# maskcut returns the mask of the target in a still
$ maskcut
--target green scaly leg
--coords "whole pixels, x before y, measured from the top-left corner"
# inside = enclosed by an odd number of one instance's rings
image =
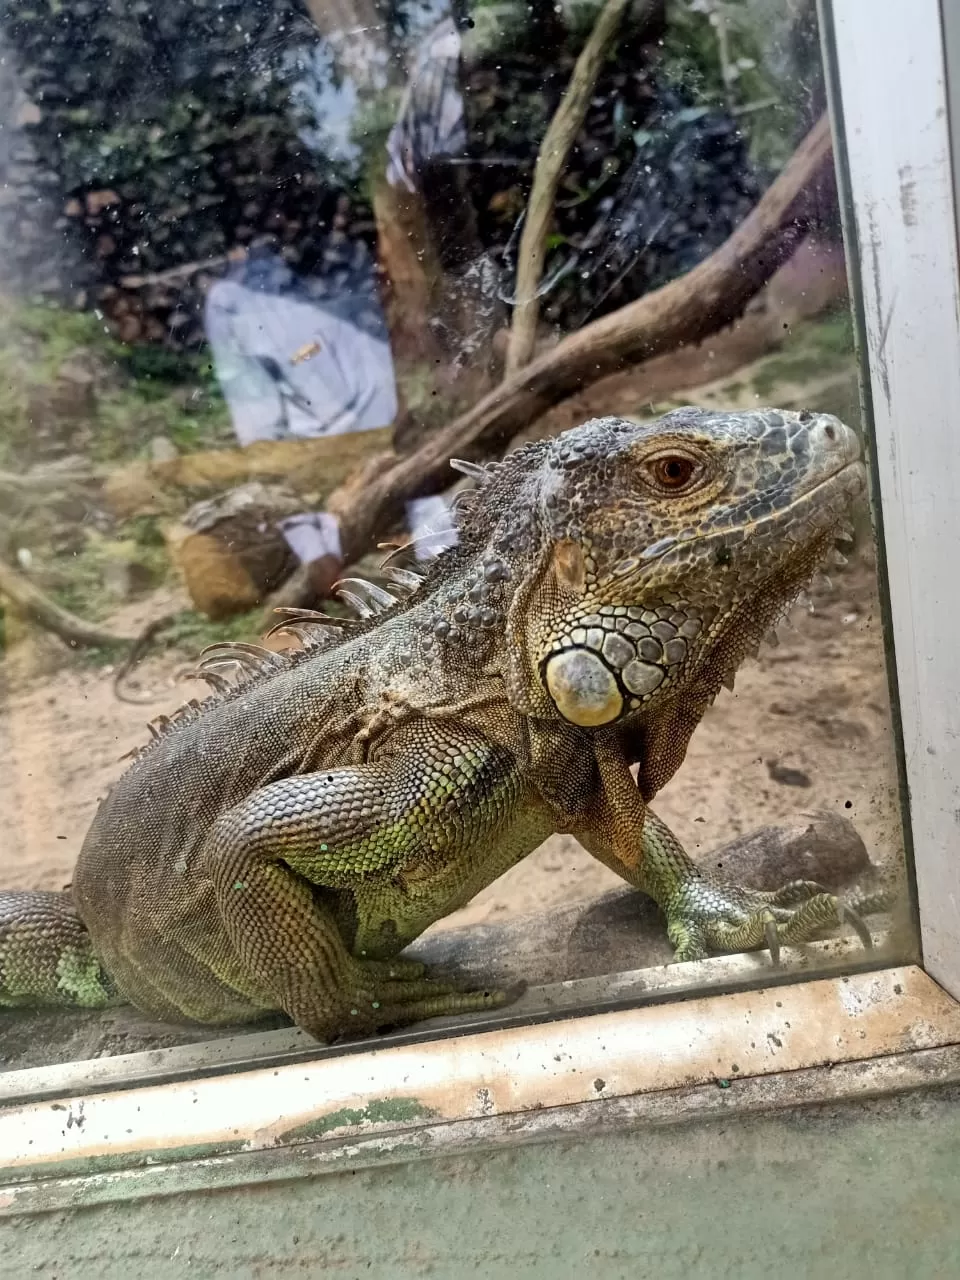
[[[424,974],[423,967],[390,958],[418,930],[414,926],[432,892],[436,895],[435,916],[445,914],[444,886],[431,884],[432,867],[466,864],[471,850],[486,838],[494,840],[519,791],[511,758],[479,737],[420,726],[419,734],[384,762],[291,776],[263,787],[218,820],[208,840],[206,860],[226,934],[249,974],[301,1027],[321,1039],[413,1022],[432,1016],[486,1010],[507,1002],[506,992],[466,991]],[[314,889],[357,895],[357,933],[374,938],[370,957],[352,953],[326,898]],[[382,935],[361,913],[392,902]],[[409,881],[412,887],[405,898],[402,886]]]
[[[847,921],[854,929],[867,949],[873,941],[861,913],[887,909],[890,900],[879,894],[861,904],[848,904],[816,881],[792,880],[773,893],[746,888],[706,874],[691,860],[669,828],[647,808],[642,819],[641,856],[637,868],[626,867],[608,839],[588,830],[576,834],[595,856],[659,905],[666,919],[668,933],[678,961],[702,959],[714,952],[734,952],[769,947],[774,962],[778,964],[781,946],[802,944]]]
[[[775,964],[779,962],[781,946],[801,944],[846,921],[852,926],[867,949],[872,947],[871,935],[859,912],[817,882],[800,880],[790,882],[773,892],[748,889],[709,876],[693,863],[669,828],[648,810],[643,827],[643,856],[633,884],[657,902],[664,914],[677,961],[707,958],[711,951],[738,952],[768,946]]]
[[[0,892],[0,1007],[14,1007],[22,1005],[49,1005],[79,1008],[100,1008],[122,1003],[122,999],[93,951],[89,935],[79,918],[68,894],[46,891]]]

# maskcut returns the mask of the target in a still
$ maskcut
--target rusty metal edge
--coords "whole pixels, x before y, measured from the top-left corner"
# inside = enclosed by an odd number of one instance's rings
[[[960,1044],[739,1079],[725,1089],[709,1084],[551,1108],[533,1112],[415,1125],[406,1130],[356,1139],[319,1140],[305,1145],[210,1157],[103,1174],[52,1179],[0,1189],[0,1217],[24,1216],[115,1202],[299,1179],[445,1157],[455,1157],[506,1146],[595,1137],[638,1130],[714,1122],[796,1108],[877,1100],[886,1096],[960,1084]]]
[[[478,1079],[462,1076],[451,1085],[460,1102],[445,1114],[413,1106],[382,1124],[340,1119],[338,1133],[287,1134],[241,1149],[241,1143],[192,1144],[184,1140],[144,1160],[144,1150],[120,1151],[108,1166],[76,1170],[57,1161],[0,1189],[0,1215],[31,1213],[109,1201],[300,1176],[461,1152],[475,1147],[606,1132],[626,1125],[674,1123],[753,1109],[768,1109],[874,1095],[960,1081],[960,1006],[919,969],[910,966],[871,974],[872,993],[851,977],[821,981],[822,998],[841,1005],[852,1021],[860,1014],[855,1002],[863,996],[877,1008],[865,1024],[863,1054],[837,1054],[836,1017],[810,1021],[810,990],[779,988],[757,993],[760,1019],[776,1005],[784,1017],[805,1012],[808,1018],[800,1044],[784,1056],[783,1067],[725,1079],[693,1077],[683,1057],[646,1089],[622,1080],[616,1091],[584,1098],[553,1091],[554,1102],[475,1109]],[[718,996],[700,1002],[701,1013],[726,1030],[736,1026],[742,999]],[[528,1029],[537,1050],[516,1068],[517,1080],[543,1072],[537,1055],[560,1045],[553,1028]],[[629,1011],[631,1034],[659,1013],[648,1029],[672,1036],[670,1010]],[[439,1057],[440,1075],[453,1070],[468,1038],[460,1042],[438,1041],[424,1050]],[[581,1040],[580,1076],[608,1070],[610,1063],[599,1053],[592,1058],[590,1037]],[[563,1027],[573,1036],[591,1020],[571,1019]],[[917,1043],[918,1032],[935,1041],[927,1047],[901,1049]],[[207,1082],[207,1090],[229,1084],[230,1076]],[[655,1043],[645,1043],[645,1060],[656,1054]],[[160,1102],[172,1085],[151,1091]],[[41,1103],[27,1110],[40,1115]]]

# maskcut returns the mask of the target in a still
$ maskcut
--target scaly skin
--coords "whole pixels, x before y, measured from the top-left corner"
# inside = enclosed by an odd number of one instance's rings
[[[727,415],[688,408],[646,426],[604,418],[470,472],[477,483],[460,507],[460,544],[436,559],[423,582],[402,570],[394,576],[401,601],[354,583],[375,615],[337,632],[316,619],[293,622],[305,648],[283,658],[248,646],[221,646],[201,666],[219,694],[161,729],[102,803],[80,854],[71,895],[0,894],[0,1003],[102,1004],[123,997],[156,1017],[228,1024],[279,1009],[321,1039],[499,1003],[498,992],[459,992],[396,956],[426,928],[471,898],[555,831],[573,832],[592,853],[661,906],[679,958],[805,939],[842,916],[835,897],[804,882],[765,895],[707,878],[646,805],[678,768],[705,708],[804,585],[842,528],[849,503],[865,485],[856,437],[830,416],[762,411]],[[230,663],[242,671],[234,687],[222,675]]]

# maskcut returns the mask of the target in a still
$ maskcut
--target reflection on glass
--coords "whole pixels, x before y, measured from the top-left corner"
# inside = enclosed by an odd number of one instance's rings
[[[238,442],[330,435],[390,425],[397,411],[397,398],[390,350],[370,260],[362,242],[350,258],[339,263],[333,250],[326,255],[324,277],[300,281],[282,259],[270,251],[253,254],[210,288],[205,305],[206,335],[223,395],[229,406]]]
[[[29,1006],[0,1019],[1,1055],[10,1066],[69,1056],[74,1014],[30,1012],[37,1001],[96,1007],[125,997],[172,1028],[124,1048],[220,1035],[217,1026],[302,1006],[300,987],[330,988],[339,1019],[304,1023],[331,1035],[496,1003],[381,968],[403,944],[470,990],[545,984],[771,944],[786,969],[862,963],[864,928],[904,953],[903,855],[871,525],[862,507],[834,523],[852,547],[789,613],[790,628],[674,733],[662,725],[710,627],[709,582],[593,590],[587,514],[623,502],[623,564],[648,565],[689,536],[671,510],[708,464],[696,440],[667,454],[644,532],[628,513],[642,472],[602,466],[583,434],[553,448],[540,444],[596,416],[648,425],[682,405],[733,414],[719,438],[765,454],[716,491],[704,528],[721,527],[745,473],[754,477],[757,527],[771,514],[773,474],[815,475],[828,413],[863,437],[813,0],[456,6],[176,0],[109,11],[83,0],[62,4],[0,10],[0,228],[5,248],[0,285],[0,569],[3,888],[29,895],[0,898],[0,1002]],[[740,896],[741,931],[682,922],[650,876],[678,853],[674,837],[705,874],[758,891],[815,881],[773,902]],[[592,843],[572,780],[586,759],[617,815],[607,845]],[[479,469],[522,446],[530,483],[520,500]],[[720,970],[708,964],[643,979],[643,989],[705,985]],[[307,816],[286,845],[264,837],[262,865],[246,858],[267,827]],[[552,626],[552,592],[593,603]],[[579,466],[608,477],[565,506]],[[770,954],[723,970],[723,980],[768,972]],[[863,910],[838,927],[833,891]],[[717,556],[717,576],[740,564],[735,546]],[[629,763],[659,818],[645,817]],[[761,419],[741,415],[772,404],[786,416]],[[658,896],[664,918],[623,879]],[[99,828],[74,869],[100,802]],[[256,794],[279,806],[265,823]]]

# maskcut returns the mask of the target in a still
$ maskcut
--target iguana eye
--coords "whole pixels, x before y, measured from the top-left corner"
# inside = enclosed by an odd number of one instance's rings
[[[689,458],[680,454],[669,454],[657,458],[648,463],[648,469],[652,477],[659,486],[665,490],[676,491],[686,486],[696,471],[696,464]]]

